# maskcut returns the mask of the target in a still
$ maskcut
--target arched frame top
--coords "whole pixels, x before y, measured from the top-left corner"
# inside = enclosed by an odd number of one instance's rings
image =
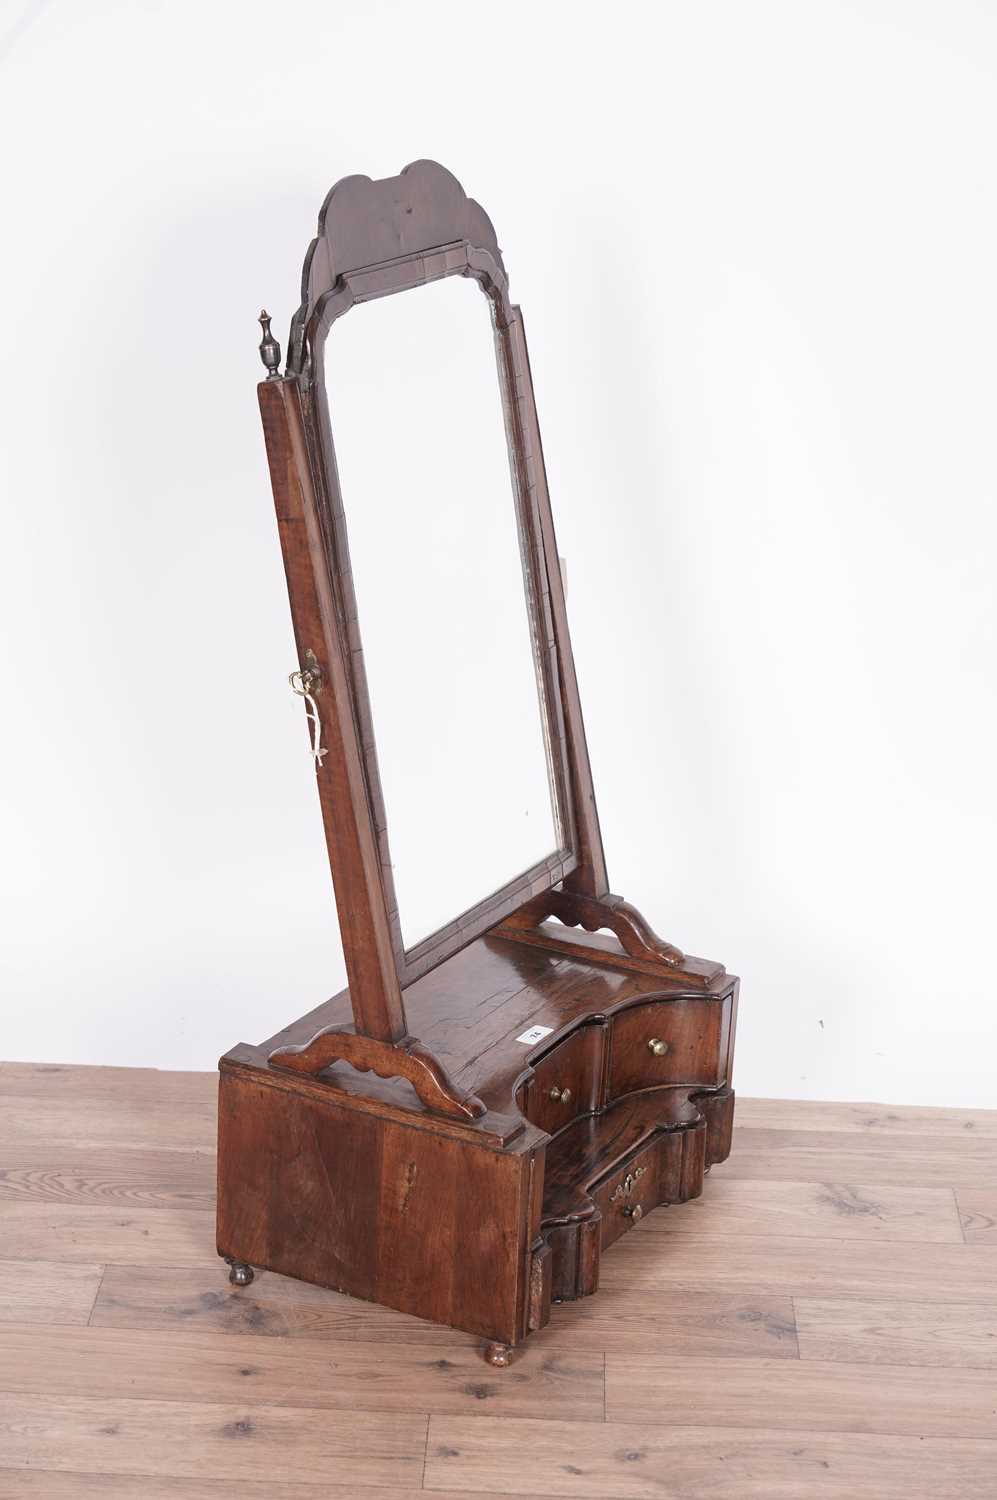
[[[301,374],[307,369],[308,347],[316,335],[314,316],[325,311],[320,305],[331,293],[355,286],[349,301],[365,300],[461,270],[459,266],[442,267],[438,256],[448,249],[475,252],[476,268],[487,276],[503,322],[508,314],[508,282],[495,232],[488,216],[447,169],[428,159],[408,164],[397,177],[377,180],[359,174],[343,178],[330,189],[319,214],[317,235],[310,244],[302,269],[301,304],[291,324],[287,373]],[[409,261],[412,278],[407,284],[388,272],[388,264]]]

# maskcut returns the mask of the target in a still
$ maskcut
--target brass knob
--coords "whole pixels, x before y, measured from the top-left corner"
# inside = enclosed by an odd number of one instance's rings
[[[634,1222],[638,1222],[643,1216],[643,1207],[639,1204],[624,1207],[622,1211],[624,1215],[631,1218]]]
[[[654,1055],[659,1057],[664,1055],[668,1049],[668,1044],[660,1039],[653,1038],[648,1041],[648,1049]]]
[[[549,1095],[550,1099],[554,1101],[559,1101],[566,1105],[570,1102],[572,1095],[570,1088],[561,1089],[556,1084],[550,1088]]]

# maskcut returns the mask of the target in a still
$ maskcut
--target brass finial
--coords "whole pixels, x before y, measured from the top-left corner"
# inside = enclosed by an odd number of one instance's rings
[[[270,316],[264,308],[260,314],[258,319],[263,331],[263,337],[259,346],[260,357],[267,370],[267,380],[279,378],[279,367],[281,356],[281,350],[279,342],[273,337],[270,326],[271,320]]]

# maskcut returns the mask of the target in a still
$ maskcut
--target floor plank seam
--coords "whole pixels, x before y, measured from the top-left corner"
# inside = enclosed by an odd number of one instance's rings
[[[976,1373],[982,1377],[994,1374],[993,1366],[983,1365],[948,1365],[924,1364],[911,1361],[896,1363],[879,1360],[862,1360],[851,1357],[844,1359],[825,1355],[814,1358],[803,1356],[800,1363],[839,1366],[846,1370],[853,1367],[862,1370],[874,1369],[877,1371],[902,1373],[910,1370],[931,1371],[937,1372],[941,1380],[948,1371]],[[997,1439],[997,1428],[995,1428],[995,1439]]]
[[[110,1405],[140,1408],[150,1406],[189,1409],[193,1406],[215,1408],[227,1411],[234,1408],[249,1413],[297,1413],[332,1417],[348,1413],[352,1416],[376,1420],[391,1416],[422,1417],[428,1422],[435,1420],[468,1420],[487,1422],[529,1421],[541,1426],[556,1425],[578,1427],[604,1425],[598,1416],[526,1416],[484,1412],[469,1399],[468,1408],[418,1411],[408,1407],[368,1407],[351,1404],[339,1406],[314,1406],[299,1402],[269,1400],[263,1395],[257,1400],[242,1398],[199,1400],[196,1396],[130,1395],[98,1395],[25,1389],[19,1386],[11,1388],[0,1385],[0,1393],[7,1396],[41,1400],[56,1406],[76,1405],[102,1408]],[[716,1423],[693,1423],[669,1424],[654,1423],[655,1428],[682,1426],[711,1427]],[[0,1455],[0,1471],[8,1466]]]
[[[347,1414],[375,1418],[425,1416],[428,1422],[431,1418],[500,1422],[529,1420],[542,1424],[568,1424],[582,1428],[595,1425],[601,1427],[611,1420],[626,1422],[629,1418],[614,1418],[558,1413],[549,1417],[519,1413],[485,1412],[470,1400],[466,1407],[443,1405],[429,1412],[414,1411],[408,1406],[359,1407],[349,1403],[312,1405],[302,1401],[282,1402],[262,1397],[257,1400],[237,1400],[234,1394],[226,1400],[193,1396],[135,1395],[83,1395],[71,1392],[53,1393],[51,1388],[33,1389],[20,1385],[8,1386],[0,1381],[0,1395],[32,1399],[43,1398],[64,1403],[93,1403],[99,1406],[127,1402],[137,1407],[153,1405],[157,1407],[168,1406],[186,1409],[193,1407],[237,1407],[250,1415],[271,1411],[304,1413],[330,1418]],[[654,1423],[645,1424],[664,1431],[675,1426],[714,1428],[715,1422]],[[427,1460],[428,1447],[424,1447],[423,1464]],[[0,1470],[6,1467],[0,1457]]]
[[[893,1245],[930,1246],[941,1251],[948,1250],[960,1251],[964,1248],[975,1250],[974,1246],[967,1244],[963,1233],[961,1237],[946,1240],[913,1238],[908,1236],[875,1235],[871,1236],[807,1235],[777,1231],[767,1234],[737,1232],[738,1243],[774,1240],[781,1244],[788,1242],[811,1244],[857,1245],[867,1248],[876,1245]],[[707,1241],[730,1240],[731,1226],[723,1222],[724,1211],[720,1204],[715,1209],[717,1226],[711,1233],[702,1229],[669,1229],[652,1225],[640,1226],[645,1240],[666,1243],[673,1240],[687,1240]]]
[[[196,1482],[189,1475],[165,1473],[160,1470],[131,1470],[115,1469],[109,1475],[106,1469],[51,1469],[32,1464],[6,1464],[0,1458],[0,1474],[35,1474],[84,1479],[136,1479],[145,1481],[176,1480],[178,1485],[186,1486]],[[311,1479],[295,1473],[293,1480],[295,1488],[310,1489],[327,1497],[342,1496],[346,1500],[351,1491],[344,1486],[331,1485],[328,1479]],[[353,1482],[351,1488],[357,1500],[361,1500],[367,1489],[383,1490],[383,1486],[365,1482],[359,1483]],[[207,1482],[216,1487],[229,1486],[234,1482],[224,1477],[212,1476]],[[585,1497],[561,1495],[557,1500],[585,1500]],[[618,1500],[618,1497],[607,1496],[605,1500]],[[492,1494],[505,1494],[506,1492],[492,1490]],[[515,1500],[515,1496],[509,1491],[509,1500]],[[456,1494],[452,1500],[461,1500]]]
[[[711,1363],[715,1359],[739,1363],[774,1364],[780,1367],[794,1362],[856,1369],[863,1371],[873,1368],[887,1375],[891,1372],[901,1375],[910,1370],[937,1371],[941,1381],[947,1369],[979,1374],[981,1378],[990,1374],[994,1366],[966,1364],[941,1365],[913,1360],[896,1361],[879,1359],[863,1360],[852,1354],[845,1358],[826,1353],[811,1356],[802,1353],[791,1358],[767,1354],[751,1355],[733,1353],[725,1356],[707,1356]],[[191,1341],[197,1344],[215,1335],[183,1327],[174,1329],[118,1327],[103,1329],[98,1325],[74,1323],[48,1323],[44,1324],[9,1322],[0,1325],[0,1343],[5,1335],[33,1336],[57,1329],[71,1336],[85,1334],[91,1327],[95,1332],[119,1335],[124,1341],[134,1334],[153,1334],[165,1343]],[[689,1356],[646,1351],[610,1351],[590,1349],[589,1353],[601,1358],[603,1373],[603,1420],[607,1420],[608,1361],[612,1360],[639,1365],[673,1360],[682,1365]],[[387,1354],[394,1339],[393,1333],[391,1339],[379,1340],[332,1339],[300,1341],[331,1357],[346,1355],[360,1350]],[[435,1343],[410,1344],[405,1347],[422,1350],[434,1364],[442,1352],[448,1349],[464,1354],[471,1352],[473,1345],[448,1345]],[[0,1374],[0,1390],[41,1395],[51,1394],[51,1387],[46,1387],[33,1391],[20,1384],[8,1386]],[[226,1404],[213,1395],[203,1399],[186,1393],[179,1401],[197,1401],[201,1404]],[[339,1409],[334,1407],[313,1408],[307,1401],[296,1403],[269,1403],[262,1396],[256,1405],[299,1405],[304,1409]],[[152,1401],[174,1399],[169,1397],[129,1395],[120,1399]],[[533,1420],[594,1420],[588,1417],[573,1418],[536,1416]],[[479,1411],[476,1406],[468,1406],[469,1413],[492,1417],[495,1413]],[[100,1396],[83,1394],[80,1399],[119,1399],[115,1396]],[[384,1407],[385,1411],[402,1410],[406,1408]],[[253,1334],[237,1334],[236,1337],[253,1338]],[[280,1345],[288,1336],[281,1336],[276,1342]]]
[[[971,1442],[989,1445],[997,1453],[997,1433],[993,1436],[985,1436],[977,1432],[912,1433],[909,1426],[900,1428],[882,1427],[816,1426],[803,1422],[793,1425],[783,1425],[774,1420],[764,1423],[738,1421],[727,1412],[724,1417],[723,1432],[728,1433],[772,1433],[788,1436],[803,1434],[815,1439],[840,1437],[889,1438],[907,1439],[913,1442]],[[684,1419],[679,1422],[661,1422],[644,1418],[638,1423],[642,1428],[659,1432],[680,1431],[717,1431],[718,1420],[702,1421]],[[625,1415],[608,1418],[608,1426],[635,1424],[637,1419]],[[539,1420],[532,1418],[488,1418],[481,1414],[483,1420]]]

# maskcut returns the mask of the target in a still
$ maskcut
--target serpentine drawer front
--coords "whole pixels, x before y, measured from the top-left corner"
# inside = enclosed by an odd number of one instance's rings
[[[542,1129],[553,1134],[578,1116],[598,1107],[602,1053],[602,1028],[598,1026],[582,1026],[569,1035],[535,1065],[533,1076],[527,1083],[523,1105],[527,1118]]]
[[[668,1084],[696,1084],[708,1087],[723,1083],[726,1060],[723,1032],[729,1024],[730,1000],[690,999],[655,1001],[625,1009],[614,1017],[610,1042],[609,1099],[614,1099],[633,1091]]]

